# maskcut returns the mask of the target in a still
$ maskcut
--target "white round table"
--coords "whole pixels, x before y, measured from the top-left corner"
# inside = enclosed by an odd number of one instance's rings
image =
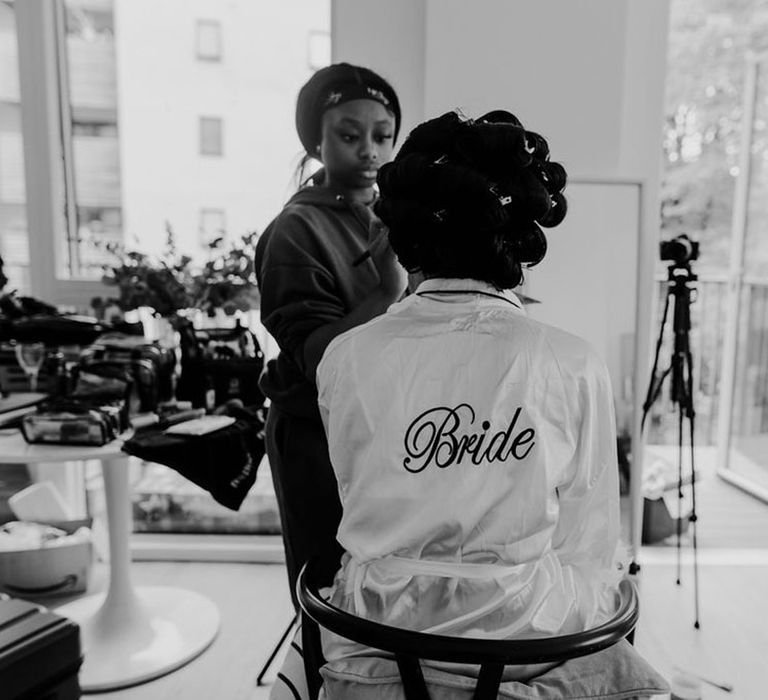
[[[107,592],[89,595],[56,608],[56,612],[75,620],[80,626],[84,660],[79,674],[82,691],[105,691],[140,684],[175,670],[202,653],[215,638],[219,627],[219,611],[210,600],[194,592],[174,587],[134,587],[131,581],[129,539],[132,528],[127,455],[121,451],[122,440],[118,439],[102,447],[92,447],[28,444],[20,433],[1,431],[0,436],[0,464],[17,463],[36,464],[101,459],[105,490],[109,550],[110,579]]]

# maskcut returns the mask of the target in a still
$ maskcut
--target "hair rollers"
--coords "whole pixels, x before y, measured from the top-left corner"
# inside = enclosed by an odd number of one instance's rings
[[[515,116],[503,110],[494,110],[475,121],[463,119],[453,111],[420,125],[412,131],[394,161],[379,169],[378,182],[381,195],[375,211],[389,228],[391,244],[402,264],[410,271],[421,270],[432,276],[467,277],[486,281],[501,289],[516,287],[522,280],[524,267],[536,265],[546,255],[547,241],[541,227],[551,227],[561,223],[567,211],[567,203],[562,193],[567,181],[566,171],[561,164],[549,160],[549,147],[542,135],[526,131]]]

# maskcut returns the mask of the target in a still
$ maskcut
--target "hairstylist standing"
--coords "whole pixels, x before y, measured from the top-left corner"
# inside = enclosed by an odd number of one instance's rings
[[[279,344],[280,352],[262,377],[261,388],[271,401],[266,430],[267,451],[279,505],[291,595],[296,606],[295,581],[302,566],[309,557],[319,557],[323,563],[325,583],[331,584],[343,551],[335,539],[341,512],[336,481],[329,460],[327,442],[318,410],[315,371],[327,344],[339,334],[383,313],[405,291],[407,279],[370,209],[377,195],[374,187],[379,167],[391,160],[400,124],[400,107],[396,93],[387,81],[369,69],[340,62],[320,70],[300,89],[296,109],[296,128],[308,159],[315,158],[324,165],[309,185],[301,187],[262,235],[256,248],[256,265],[262,299],[260,319]]]

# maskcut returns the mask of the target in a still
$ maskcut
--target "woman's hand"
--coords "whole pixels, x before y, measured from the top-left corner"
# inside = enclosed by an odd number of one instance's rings
[[[352,265],[362,264],[369,256],[380,277],[380,285],[372,290],[359,304],[343,317],[320,327],[310,334],[304,344],[304,372],[308,379],[315,381],[316,368],[327,346],[337,335],[368,321],[385,312],[391,304],[401,299],[408,285],[408,273],[399,263],[389,243],[387,227],[375,218],[371,225],[368,251]]]
[[[408,273],[399,263],[389,241],[387,228],[379,219],[374,219],[371,225],[371,233],[369,250],[371,259],[379,274],[381,281],[381,289],[387,298],[396,301],[400,299],[408,285]]]

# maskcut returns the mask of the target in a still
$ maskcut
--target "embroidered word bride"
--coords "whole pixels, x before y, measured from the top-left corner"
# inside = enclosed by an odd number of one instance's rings
[[[524,459],[535,445],[535,429],[528,427],[514,432],[523,407],[518,406],[507,428],[490,434],[491,424],[488,420],[481,421],[481,432],[470,432],[476,417],[475,410],[466,402],[453,407],[435,407],[420,414],[408,427],[404,440],[405,449],[408,455],[403,461],[404,468],[411,473],[420,473],[433,463],[439,468],[446,468],[454,464],[460,464],[466,455],[475,466],[484,461],[489,462]]]

